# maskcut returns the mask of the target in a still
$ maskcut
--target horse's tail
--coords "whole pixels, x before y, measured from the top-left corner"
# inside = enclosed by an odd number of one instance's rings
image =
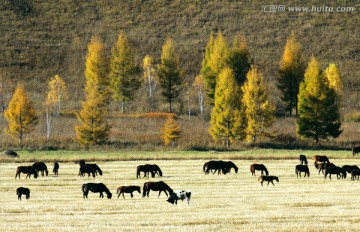
[[[20,180],[20,169],[22,168],[18,167],[17,166],[15,178],[16,179],[18,175]]]
[[[121,187],[118,187],[117,190],[117,194],[119,194],[121,190]]]
[[[206,170],[206,168],[208,164],[208,162],[206,162],[203,166],[203,172],[207,171]]]
[[[254,173],[255,169],[254,170],[254,165],[252,165],[254,164],[250,165],[250,169],[251,173]]]
[[[138,166],[137,169],[136,174],[136,178],[139,178],[140,176],[140,166]]]
[[[83,184],[82,187],[83,194],[83,198],[87,197],[85,198],[87,198],[88,190],[89,192],[88,185],[89,184]]]

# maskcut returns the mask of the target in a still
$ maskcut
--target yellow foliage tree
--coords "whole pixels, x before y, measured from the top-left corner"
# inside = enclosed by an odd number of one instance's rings
[[[14,94],[5,113],[5,117],[8,122],[8,128],[5,129],[5,133],[10,135],[19,139],[18,143],[21,148],[22,145],[23,135],[32,132],[35,128],[38,123],[38,118],[36,115],[35,109],[32,102],[28,97],[24,87],[20,84],[16,89]]]
[[[59,75],[55,75],[50,81],[48,84],[48,88],[46,100],[47,105],[48,105],[55,108],[56,110],[56,116],[60,115],[61,108],[61,104],[63,100],[67,99],[67,87],[65,82]]]
[[[341,95],[342,97],[343,87],[341,80],[340,74],[335,64],[333,63],[331,63],[324,72],[324,74],[326,77],[329,83],[330,88],[334,89],[339,98]]]
[[[174,117],[175,116],[171,116],[167,118],[164,124],[164,127],[159,130],[162,132],[161,138],[163,139],[165,145],[169,145],[170,144],[173,146],[175,146],[176,140],[178,140],[179,139],[181,134],[181,130],[180,126],[176,121]]]
[[[247,79],[245,83],[242,87],[243,95],[242,101],[244,105],[245,109],[245,115],[247,124],[246,131],[246,138],[248,142],[255,141],[257,137],[262,136],[269,136],[270,134],[266,129],[273,123],[274,119],[275,106],[269,102],[265,84],[263,79],[263,75],[259,73],[256,68],[252,67],[252,68],[247,75]]]
[[[240,89],[235,79],[233,71],[226,66],[220,74],[217,81],[215,92],[215,99],[214,106],[211,113],[210,127],[209,132],[215,141],[217,141],[221,138],[224,138],[227,148],[231,147],[230,146],[230,142],[236,139],[242,139],[243,135],[243,118],[241,114],[240,93]]]

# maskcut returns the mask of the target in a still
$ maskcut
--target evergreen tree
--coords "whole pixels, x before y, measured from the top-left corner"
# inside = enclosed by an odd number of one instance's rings
[[[134,99],[134,95],[139,88],[141,83],[141,80],[139,75],[140,71],[139,67],[135,65],[134,55],[129,44],[126,36],[124,32],[120,32],[117,42],[113,48],[112,47],[110,66],[110,84],[114,99],[122,102],[122,112],[125,113],[125,103]]]
[[[246,79],[246,75],[250,69],[251,67],[251,63],[250,54],[247,48],[246,40],[244,36],[235,36],[233,40],[232,48],[231,48],[228,60],[227,62],[229,67],[233,70],[236,79],[239,86],[242,86]]]
[[[246,137],[247,141],[251,141],[255,142],[256,138],[260,136],[268,136],[271,134],[266,130],[271,125],[274,120],[274,116],[275,106],[269,102],[265,84],[263,79],[263,75],[259,73],[256,68],[253,68],[248,72],[246,81],[242,88],[243,95],[242,102],[245,108],[245,115],[247,124],[246,129]]]
[[[22,145],[23,135],[26,134],[31,133],[35,128],[38,123],[38,118],[36,115],[35,109],[32,102],[28,97],[24,87],[20,84],[16,89],[14,94],[4,115],[8,123],[8,127],[4,131],[8,134],[14,137],[18,138],[18,143],[21,148]]]
[[[174,100],[178,98],[182,89],[182,73],[179,66],[179,57],[175,49],[173,42],[171,38],[167,38],[162,48],[161,63],[158,67],[158,75],[159,81],[162,91],[163,96],[169,104],[169,112],[172,112],[172,109]]]
[[[159,129],[162,133],[161,137],[164,141],[164,144],[167,145],[172,144],[170,145],[175,146],[175,142],[180,138],[181,132],[180,126],[176,121],[174,117],[175,116],[169,116],[166,120],[163,128]]]
[[[337,96],[335,90],[331,88],[331,86],[325,74],[321,74],[319,64],[315,57],[311,57],[307,68],[305,72],[304,81],[301,83],[298,98],[298,108],[299,116],[297,120],[297,134],[303,137],[314,139],[317,144],[320,139],[326,139],[329,137],[337,138],[341,134],[342,130],[340,130],[341,124],[340,116],[338,106]]]
[[[302,59],[300,48],[301,49],[300,45],[296,39],[293,32],[287,40],[282,57],[280,63],[278,83],[278,87],[282,93],[282,99],[285,103],[290,116],[291,116],[294,108],[297,116],[297,102],[298,98],[297,97],[299,90],[299,86],[303,79],[304,75],[305,65]]]
[[[240,90],[238,85],[236,82],[233,71],[227,67],[219,74],[217,85],[216,85],[214,106],[211,113],[210,127],[209,132],[215,141],[217,141],[221,138],[224,138],[227,148],[231,147],[230,146],[230,142],[236,139],[243,139],[243,118],[241,115],[240,94]]]

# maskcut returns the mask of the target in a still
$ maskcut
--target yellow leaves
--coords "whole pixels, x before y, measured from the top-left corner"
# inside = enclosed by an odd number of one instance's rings
[[[9,104],[9,106],[5,112],[5,117],[8,122],[8,127],[5,131],[5,133],[9,134],[15,137],[19,136],[21,138],[23,134],[29,133],[34,130],[38,122],[38,120],[32,101],[29,100],[25,90],[23,86],[19,85],[16,89],[14,94]]]
[[[177,53],[176,52],[174,44],[173,45],[173,41],[169,36],[165,41],[162,48],[161,58],[161,62],[164,63],[170,61],[175,62],[174,66],[175,65],[178,66],[179,64],[179,57]]]
[[[267,128],[271,125],[274,120],[274,116],[275,106],[270,103],[268,99],[266,88],[264,81],[263,76],[257,69],[253,67],[247,74],[247,79],[245,83],[242,87],[243,95],[242,102],[245,108],[245,115],[247,123],[246,131],[247,137],[247,141],[251,142],[255,140],[257,136],[265,136],[269,135]]]
[[[162,133],[161,137],[164,141],[164,144],[167,145],[171,144],[173,146],[175,145],[175,141],[180,138],[181,132],[180,125],[176,122],[174,117],[172,116],[171,116],[166,119],[163,129],[162,127],[160,130]]]
[[[228,57],[229,57],[230,52],[226,41],[224,37],[221,32],[219,32],[214,42],[213,49],[213,51],[210,57],[209,64],[214,73],[220,73],[222,69],[226,66]]]
[[[58,75],[56,75],[49,81],[48,85],[48,89],[46,98],[45,105],[52,108],[58,106],[58,110],[60,110],[60,106],[61,102],[67,98],[67,89],[65,81]]]
[[[301,59],[300,51],[301,47],[299,43],[297,41],[293,32],[290,37],[287,39],[282,58],[280,62],[280,69],[283,70],[287,69],[299,63]]]
[[[333,63],[331,63],[324,72],[324,74],[327,79],[329,83],[330,88],[334,89],[338,96],[340,96],[342,95],[343,87],[341,80],[341,78],[338,70],[335,64]]]

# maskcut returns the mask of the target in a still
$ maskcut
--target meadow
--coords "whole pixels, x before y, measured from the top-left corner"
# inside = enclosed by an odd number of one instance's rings
[[[35,155],[27,152],[15,161],[3,160],[0,164],[0,231],[7,231],[136,231],[163,231],[167,230],[186,231],[334,231],[356,231],[360,225],[360,217],[358,213],[359,197],[359,182],[350,180],[349,176],[343,180],[337,180],[335,176],[325,180],[322,174],[318,175],[311,159],[313,154],[327,154],[332,162],[339,166],[347,164],[360,165],[358,157],[352,157],[350,151],[325,151],[250,150],[241,152],[212,153],[181,152],[167,153],[142,153],[130,155],[122,154],[115,159],[116,154],[79,154],[71,159],[60,153],[38,154],[40,158],[45,160],[50,171],[49,176],[36,179],[25,179],[25,175],[21,174],[21,179],[14,179],[16,167],[22,165],[30,165]],[[130,198],[129,194],[125,195],[125,199],[116,197],[116,188],[122,185],[137,185],[142,186],[145,181],[164,181],[175,190],[188,190],[192,192],[190,206],[180,200],[176,206],[166,202],[166,196],[162,193],[158,199],[158,192],[150,192],[150,198],[144,198],[139,194],[134,192],[134,198]],[[210,159],[231,159],[239,168],[239,172],[225,175],[205,175],[202,170],[202,165]],[[266,165],[271,175],[279,176],[280,183],[261,186],[258,180],[259,172],[256,177],[251,175],[249,168],[251,163],[262,163]],[[89,199],[83,199],[81,185],[88,182],[103,182],[113,194],[113,199],[100,199],[98,194],[89,193]],[[78,176],[79,167],[75,158],[84,158],[95,161],[103,171],[103,175],[92,178]],[[157,163],[164,173],[163,177],[136,179],[136,166],[146,163]],[[306,154],[309,161],[310,178],[297,178],[294,169],[300,153]],[[31,199],[18,201],[15,191],[20,186],[29,187],[31,191]],[[60,160],[59,176],[54,176],[50,170],[56,157]],[[105,161],[105,157],[112,157]]]

